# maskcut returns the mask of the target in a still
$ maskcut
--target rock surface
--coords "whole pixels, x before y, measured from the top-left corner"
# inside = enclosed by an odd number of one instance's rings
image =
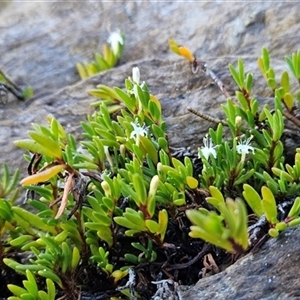
[[[249,254],[241,259],[221,273],[199,280],[197,284],[187,291],[182,293],[183,299],[195,300],[202,299],[214,299],[221,300],[225,299],[248,300],[254,299],[267,300],[282,299],[280,300],[300,299],[299,265],[300,237],[300,228],[288,230],[277,238],[269,240],[257,253]]]
[[[29,2],[11,1],[0,10],[1,48],[1,67],[15,80],[20,84],[30,84],[35,92],[35,97],[23,104],[12,97],[6,106],[0,106],[0,144],[2,151],[0,162],[8,162],[12,168],[18,167],[24,170],[22,151],[14,147],[12,143],[15,139],[27,137],[26,130],[31,129],[30,122],[44,122],[47,115],[52,114],[72,132],[80,133],[79,122],[92,110],[90,106],[94,99],[85,92],[99,83],[122,87],[125,78],[131,75],[131,68],[135,65],[140,66],[142,79],[146,81],[152,93],[158,96],[162,103],[167,123],[171,146],[182,146],[181,133],[185,134],[185,146],[190,146],[195,149],[201,144],[203,135],[212,124],[196,117],[187,112],[186,107],[190,106],[218,118],[224,117],[220,106],[225,100],[218,87],[209,85],[211,80],[202,74],[193,75],[187,62],[169,51],[167,40],[173,38],[193,50],[198,58],[207,62],[209,67],[220,77],[232,92],[234,87],[227,68],[229,63],[235,64],[239,56],[246,60],[246,70],[256,74],[255,94],[265,97],[270,93],[256,67],[256,60],[260,53],[262,45],[268,47],[273,58],[272,62],[279,71],[285,68],[283,56],[297,50],[297,38],[300,25],[297,21],[296,4],[280,2],[258,4],[201,2],[197,3],[136,1],[132,2],[86,2],[84,6],[81,2]],[[100,51],[110,32],[121,28],[126,37],[125,49],[119,67],[79,83],[75,62],[92,60],[94,52]]]
[[[27,137],[26,131],[31,129],[30,122],[45,123],[45,116],[52,114],[72,133],[80,138],[81,131],[79,124],[92,110],[90,105],[95,99],[87,95],[87,90],[101,84],[123,87],[124,79],[131,74],[132,67],[138,65],[141,72],[141,79],[146,81],[151,91],[161,100],[168,127],[168,135],[172,146],[191,146],[194,150],[201,144],[203,136],[212,124],[189,114],[185,108],[189,106],[218,118],[224,118],[220,106],[226,100],[216,85],[210,85],[211,79],[200,73],[193,75],[187,62],[169,51],[167,40],[172,38],[192,49],[200,60],[206,61],[208,65],[223,81],[232,95],[235,87],[229,75],[227,64],[235,64],[239,56],[245,60],[246,71],[253,72],[256,79],[253,91],[263,103],[271,95],[258,71],[256,60],[265,45],[270,51],[273,65],[278,72],[287,69],[283,57],[298,50],[298,40],[300,29],[297,4],[282,1],[258,3],[233,2],[229,3],[201,2],[107,1],[65,2],[42,2],[12,1],[0,5],[1,55],[1,67],[19,84],[30,84],[35,92],[35,97],[25,102],[20,102],[11,96],[6,106],[0,106],[0,142],[1,152],[0,163],[7,162],[11,169],[20,168],[25,172],[23,151],[15,148],[12,143],[16,139]],[[296,280],[300,263],[296,257],[300,231],[296,230],[291,236],[286,235],[270,242],[253,259],[251,255],[219,274],[202,280],[185,295],[184,299],[296,299],[299,287]],[[110,32],[121,28],[127,38],[124,53],[118,67],[80,82],[74,65],[79,61],[91,61],[94,52],[100,51]]]

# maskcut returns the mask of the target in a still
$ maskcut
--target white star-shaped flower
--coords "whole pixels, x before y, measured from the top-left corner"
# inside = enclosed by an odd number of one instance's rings
[[[240,154],[241,154],[241,162],[244,163],[246,156],[249,152],[253,152],[252,153],[256,150],[250,144],[250,142],[252,138],[252,136],[247,139],[243,141],[241,140],[239,141],[237,146],[236,147],[237,152]]]
[[[215,151],[216,146],[214,146],[211,138],[208,138],[207,134],[204,138],[203,136],[203,142],[204,146],[201,147],[200,150],[202,154],[205,158],[207,161],[210,155],[211,154],[215,159],[217,156],[216,149]]]
[[[250,153],[248,152],[252,152],[253,153],[255,151],[254,146],[253,148],[250,144],[252,137],[250,137],[247,139],[243,141],[241,139],[236,147],[238,153],[243,155],[243,154],[245,155]]]
[[[131,122],[130,124],[132,125],[133,129],[133,130],[130,135],[130,138],[137,139],[138,136],[146,136],[148,133],[148,127],[146,127],[143,123],[143,126],[140,126],[137,121],[135,122]]]

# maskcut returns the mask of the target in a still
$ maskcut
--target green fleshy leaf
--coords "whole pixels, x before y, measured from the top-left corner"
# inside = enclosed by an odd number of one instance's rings
[[[191,176],[187,176],[186,178],[186,182],[189,187],[189,188],[194,189],[196,189],[198,186],[198,180]]]
[[[134,188],[137,194],[138,205],[141,204],[145,205],[146,204],[147,196],[145,185],[143,181],[143,178],[138,174],[133,174],[132,181]]]
[[[245,87],[248,94],[252,93],[251,92],[253,80],[253,75],[252,73],[248,73],[245,80]]]
[[[277,229],[275,228],[270,228],[268,232],[269,235],[274,238],[278,237],[279,233]]]
[[[145,220],[145,224],[147,228],[148,228],[150,232],[154,234],[158,232],[159,225],[156,221],[152,220]]]
[[[293,182],[294,180],[294,179],[291,175],[279,168],[274,167],[273,166],[272,171],[275,175],[279,177],[283,176],[284,179],[290,182]]]
[[[48,279],[50,279],[54,282],[58,284],[61,288],[63,287],[61,279],[54,273],[52,271],[48,270],[42,270],[38,271],[38,273],[39,275]]]
[[[266,74],[264,65],[263,60],[260,56],[257,60],[257,63],[260,70],[264,77],[266,78]]]
[[[168,222],[168,215],[167,210],[163,209],[164,210],[159,211],[158,216],[158,222],[159,226],[157,231],[160,235],[160,240],[162,241],[164,240],[165,234],[167,230]]]
[[[154,164],[157,164],[158,160],[158,151],[155,146],[153,142],[148,139],[147,137],[141,136],[140,137],[140,141],[143,147],[143,151],[145,154],[148,153],[150,157]]]
[[[21,297],[23,294],[27,293],[27,290],[16,285],[12,284],[8,284],[7,287],[13,294],[19,297]],[[20,299],[22,298],[18,298],[16,299]]]
[[[288,222],[288,226],[290,226],[291,227],[300,225],[300,218],[296,218]]]
[[[31,272],[32,271],[26,270],[26,275],[28,280],[24,280],[23,283],[23,285],[32,296],[37,297],[38,295],[38,289],[35,278]]]
[[[300,197],[297,197],[294,201],[293,205],[290,210],[288,216],[288,218],[294,218],[298,216],[299,216],[300,212]]]
[[[244,190],[242,194],[243,194],[243,196],[255,214],[259,217],[263,215],[264,211],[263,206],[262,208],[261,198],[255,189],[251,186],[247,184],[244,184],[243,187]]]
[[[288,93],[290,90],[289,76],[287,71],[284,71],[281,76],[281,82],[280,82],[282,89],[283,87],[284,93]]]
[[[269,53],[267,49],[268,48],[262,48],[262,57],[264,68],[266,71],[269,70],[270,66]]]
[[[239,80],[242,84],[242,89],[244,86],[244,79],[245,75],[244,70],[244,65],[243,60],[239,58],[238,60],[238,64]]]
[[[29,235],[22,235],[10,241],[10,244],[14,247],[20,247],[24,244],[29,241],[32,241],[33,240],[33,236]]]
[[[31,139],[21,139],[23,140],[18,140],[14,141],[14,144],[18,147],[28,150],[32,152],[37,153],[53,158],[57,158],[56,154],[58,153],[52,151],[52,149],[43,146],[35,141]]]
[[[31,138],[44,147],[46,147],[51,150],[52,154],[53,152],[53,157],[58,158],[62,158],[62,150],[58,142],[43,134],[39,133],[35,131],[29,131],[28,133]]]
[[[241,83],[240,77],[238,73],[234,67],[232,66],[234,65],[229,64],[229,69],[232,76],[239,88],[242,89],[243,83],[242,81]]]
[[[76,66],[76,68],[78,72],[81,79],[85,79],[85,78],[89,77],[89,76],[83,64],[79,63],[77,63]]]
[[[225,201],[223,195],[217,187],[211,186],[210,185],[209,189],[211,196],[212,197],[207,197],[207,202],[213,205],[218,209],[219,204],[221,204],[225,203]]]
[[[286,93],[283,98],[284,104],[285,104],[289,111],[291,111],[294,105],[294,98],[292,94],[288,93]]]
[[[237,180],[235,180],[234,185],[234,186],[238,186],[243,183],[244,183],[254,175],[255,171],[256,170],[252,169],[250,170],[245,174],[239,176]]]
[[[54,283],[51,279],[47,278],[46,281],[48,296],[49,296],[48,300],[54,300],[56,295],[56,291]]]
[[[273,194],[270,189],[265,186],[264,185],[261,189],[262,199],[262,206],[264,209],[266,217],[269,223],[274,224],[278,223],[277,222],[277,211],[276,202]]]
[[[36,215],[20,207],[12,207],[13,212],[23,219],[25,220],[34,227],[44,231],[46,232],[50,232],[54,234],[56,234],[56,230],[55,228],[44,223],[43,220]]]
[[[272,78],[268,78],[267,82],[269,87],[274,90],[276,89],[276,87],[277,83],[276,85],[276,80]]]
[[[147,229],[143,220],[139,219],[140,218],[134,215],[128,215],[124,217],[114,217],[114,221],[118,224],[126,228],[132,229],[138,231],[147,231]],[[138,223],[135,222],[137,221]]]
[[[292,57],[286,56],[285,55],[285,60],[291,71],[296,78],[297,78],[295,69],[293,63],[292,59],[290,58]]]

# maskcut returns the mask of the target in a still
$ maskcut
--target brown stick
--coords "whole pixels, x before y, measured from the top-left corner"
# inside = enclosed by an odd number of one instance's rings
[[[190,107],[187,107],[187,110],[192,113],[199,117],[208,121],[211,122],[218,124],[220,123],[224,126],[228,126],[228,125],[225,121],[218,119],[212,117],[208,115],[194,109]]]
[[[231,98],[231,97],[226,89],[224,84],[213,71],[207,68],[207,64],[204,62],[200,62],[200,64],[199,64],[202,71],[206,74],[211,77],[212,80],[216,83],[223,94],[225,95],[226,99]]]

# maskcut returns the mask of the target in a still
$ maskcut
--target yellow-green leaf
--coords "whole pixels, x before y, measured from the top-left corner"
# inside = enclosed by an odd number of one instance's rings
[[[85,79],[85,78],[89,77],[85,68],[81,63],[77,63],[76,66],[78,72],[81,79]]]
[[[71,266],[71,270],[74,271],[78,265],[81,258],[80,252],[78,248],[76,246],[73,248],[72,255]]]
[[[284,90],[285,93],[288,93],[290,88],[289,80],[289,76],[287,71],[284,71],[281,76],[281,86]]]
[[[158,231],[159,225],[156,221],[152,220],[145,220],[145,224],[147,228],[148,228],[151,233],[156,234]]]
[[[171,51],[177,54],[179,54],[178,45],[176,41],[171,39],[168,40],[169,46]]]
[[[15,218],[18,219],[18,223],[20,224],[20,222],[22,219],[27,221],[31,226],[30,226],[32,229],[32,226],[39,229],[43,230],[47,232],[50,232],[54,234],[57,234],[55,227],[45,224],[43,220],[37,215],[29,211],[17,206],[13,206],[12,209],[15,215]],[[19,218],[16,217],[18,216]]]
[[[192,189],[196,189],[198,185],[198,180],[191,176],[187,176],[186,178],[186,182],[188,186]]]
[[[44,171],[34,174],[23,179],[20,183],[21,185],[25,185],[36,184],[42,182],[44,182],[50,179],[56,175],[63,170],[66,166],[63,164],[59,165],[56,165],[47,169],[44,170]]]
[[[160,235],[160,240],[163,241],[165,236],[166,231],[168,223],[168,214],[166,210],[164,209],[162,209],[158,214],[158,221],[159,227],[157,231]]]
[[[279,235],[279,231],[278,230],[274,228],[270,228],[268,232],[270,236],[274,238],[278,236]]]
[[[44,269],[44,270],[37,271],[39,272],[37,273],[41,276],[46,277],[44,278],[50,279],[54,282],[56,282],[62,289],[62,282],[60,278],[53,272],[49,270]]]
[[[285,104],[289,111],[291,111],[294,105],[294,98],[292,94],[288,93],[286,93],[283,98],[284,104]]]
[[[43,134],[35,131],[29,131],[28,133],[31,138],[44,147],[50,149],[51,153],[52,153],[52,157],[58,158],[62,158],[62,150],[58,142]]]
[[[17,296],[21,296],[23,294],[27,293],[27,290],[16,285],[12,284],[8,284],[7,287],[13,294]]]
[[[150,141],[147,137],[141,136],[140,137],[140,141],[143,147],[142,152],[143,150],[144,156],[147,152],[149,155],[149,156],[154,164],[157,164],[158,160],[158,151],[154,145],[152,141]]]
[[[257,61],[259,68],[261,72],[267,81],[266,73],[264,67],[263,61],[261,57],[259,57]]]
[[[272,223],[273,224],[277,223],[277,211],[276,202],[274,196],[272,192],[268,187],[264,186],[261,189],[262,199],[262,206],[264,209],[268,222]]]
[[[247,184],[244,184],[243,187],[244,190],[243,193],[242,192],[244,198],[253,211],[258,217],[262,216],[264,212],[261,202],[261,198],[255,189],[251,186]]]
[[[223,195],[220,190],[217,187],[211,186],[210,185],[209,189],[211,196],[218,199],[221,202],[225,202]]]
[[[55,158],[55,156],[52,150],[49,148],[43,146],[37,142],[31,139],[21,139],[23,140],[18,140],[14,141],[14,144],[18,147],[28,150],[32,152],[37,153],[50,157]]]

